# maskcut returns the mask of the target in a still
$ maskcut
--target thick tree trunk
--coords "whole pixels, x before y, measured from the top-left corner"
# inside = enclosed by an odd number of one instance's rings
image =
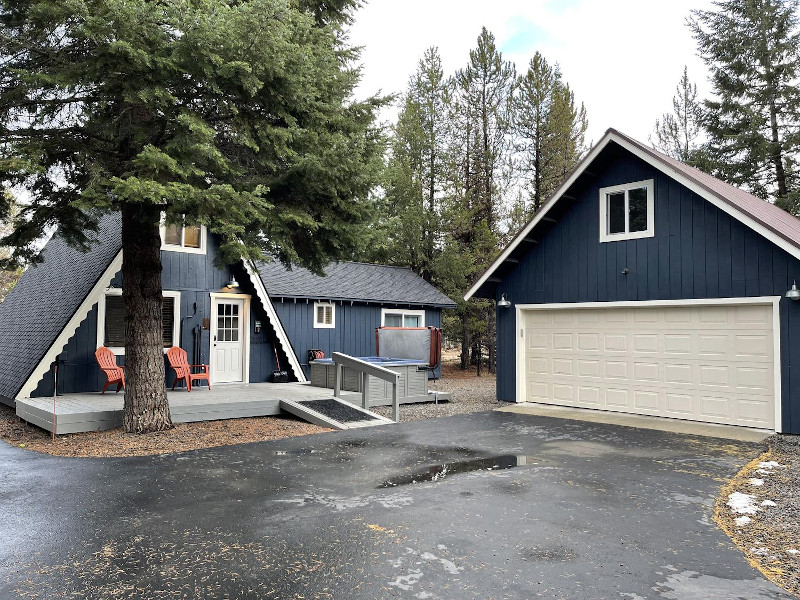
[[[469,315],[464,313],[461,317],[462,323],[461,351],[460,358],[460,369],[465,370],[469,369],[469,362],[471,341],[469,331]]]
[[[157,206],[136,205],[122,208],[123,286],[123,295],[125,303],[126,383],[123,423],[126,432],[144,433],[164,430],[172,427],[170,412],[166,395],[162,329],[162,299],[159,222],[161,214]]]

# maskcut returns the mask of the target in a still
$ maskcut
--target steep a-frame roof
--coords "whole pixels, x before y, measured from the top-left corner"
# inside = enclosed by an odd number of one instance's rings
[[[0,395],[7,400],[15,398],[34,371],[43,361],[71,320],[82,321],[88,312],[84,311],[86,298],[120,254],[121,246],[120,232],[121,222],[118,213],[102,217],[90,251],[85,253],[71,247],[57,234],[48,241],[42,252],[43,262],[28,268],[0,306]]]
[[[527,240],[538,224],[548,219],[548,213],[559,203],[598,157],[603,150],[611,144],[616,144],[672,178],[777,245],[796,258],[800,258],[800,220],[772,204],[703,172],[665,155],[613,129],[608,129],[601,140],[595,145],[532,219],[501,252],[495,260],[464,296],[465,300],[475,297],[494,297],[495,273],[508,261],[513,261],[512,253]]]

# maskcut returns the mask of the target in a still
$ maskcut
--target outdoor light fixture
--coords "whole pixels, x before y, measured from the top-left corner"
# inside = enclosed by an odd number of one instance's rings
[[[797,286],[795,280],[790,290],[785,294],[785,297],[794,301],[800,300],[800,290]]]
[[[226,286],[226,287],[230,289],[235,288],[239,288],[239,284],[232,274],[230,278]]]
[[[503,308],[507,308],[511,306],[511,302],[510,301],[506,299],[506,295],[504,292],[501,296],[501,298],[497,303],[497,307]]]
[[[256,333],[260,333],[262,328],[262,324],[260,320],[255,320],[254,323],[254,332]]]

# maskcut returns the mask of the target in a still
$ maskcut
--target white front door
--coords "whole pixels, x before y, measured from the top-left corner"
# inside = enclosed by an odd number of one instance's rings
[[[213,383],[242,382],[244,378],[244,307],[245,303],[244,299],[215,298],[212,304],[212,315],[213,313],[211,348],[212,358],[211,363]]]

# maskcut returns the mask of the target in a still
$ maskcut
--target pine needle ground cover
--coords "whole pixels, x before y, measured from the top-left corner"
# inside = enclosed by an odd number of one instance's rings
[[[771,580],[796,595],[800,595],[800,436],[776,435],[768,439],[769,450],[746,465],[722,491],[716,502],[715,511],[715,520],[747,557],[751,564]]]

